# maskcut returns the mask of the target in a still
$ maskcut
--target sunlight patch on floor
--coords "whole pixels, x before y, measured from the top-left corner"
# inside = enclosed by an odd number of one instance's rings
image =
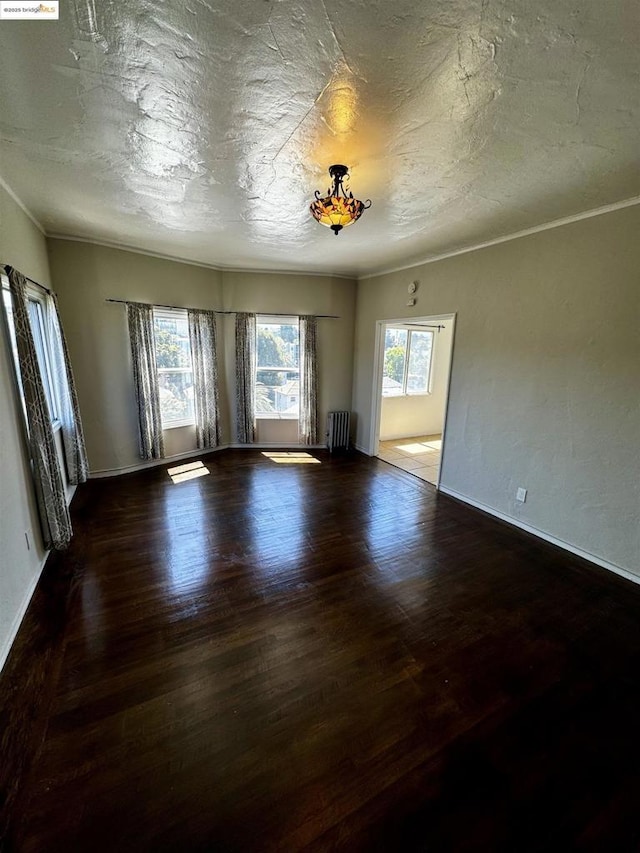
[[[436,434],[394,439],[380,440],[377,454],[380,459],[434,485],[438,483],[442,441],[441,436]]]
[[[280,464],[321,464],[320,460],[305,452],[279,452],[263,451],[262,455],[274,462]]]
[[[189,463],[166,469],[173,483],[175,484],[208,475],[210,472],[204,465],[201,460]]]
[[[426,445],[422,443],[415,443],[411,444],[402,444],[394,445],[394,448],[403,452],[411,454],[423,454],[428,451],[428,450],[431,445]]]

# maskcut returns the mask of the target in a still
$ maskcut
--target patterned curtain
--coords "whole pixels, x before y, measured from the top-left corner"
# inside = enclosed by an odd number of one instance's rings
[[[202,449],[217,447],[220,443],[218,394],[218,384],[216,342],[216,328],[215,313],[211,311],[188,309],[189,332],[193,369],[197,448]]]
[[[164,448],[157,374],[153,322],[153,309],[151,305],[127,303],[127,311],[135,391],[138,413],[140,455],[142,459],[164,458]]]
[[[256,426],[255,421],[255,384],[256,362],[256,319],[255,314],[243,313],[236,313],[236,402],[237,424],[237,439],[239,443],[253,443],[255,439]]]
[[[299,428],[299,443],[310,445],[317,444],[318,439],[317,390],[318,386],[317,375],[317,321],[315,316],[304,315],[299,317],[300,341],[300,405]]]
[[[65,452],[66,463],[69,482],[75,485],[85,482],[88,476],[88,464],[76,390],[65,338],[60,321],[57,299],[54,293],[49,296],[48,324],[50,338],[53,343],[51,349],[52,367],[59,400],[59,416]]]
[[[34,477],[36,496],[45,548],[63,549],[68,545],[72,535],[72,529],[51,421],[29,319],[26,280],[23,275],[11,267],[7,271],[11,290],[19,368],[27,418],[29,445]]]

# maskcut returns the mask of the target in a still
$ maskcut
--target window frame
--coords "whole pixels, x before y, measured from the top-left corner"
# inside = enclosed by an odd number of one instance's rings
[[[49,307],[42,298],[28,292],[28,302],[35,307],[35,312],[37,319],[37,334],[31,313],[29,317],[37,357],[43,378],[43,383],[49,409],[50,420],[53,425],[59,423],[60,402],[57,384],[54,379],[54,375],[51,363],[51,342],[49,332],[48,313]]]
[[[154,306],[153,308],[154,347],[157,346],[156,335],[156,327],[155,323],[156,319],[176,319],[176,316],[186,320],[188,325],[188,313],[186,309],[176,309]],[[158,382],[160,382],[160,376],[170,373],[190,373],[193,382],[193,377],[194,371],[190,339],[189,342],[189,367],[169,368],[162,368],[157,365],[157,350],[156,353],[156,371]],[[162,431],[189,426],[195,426],[196,421],[195,414],[195,400],[193,415],[188,418],[174,419],[166,423],[162,415],[162,407],[160,404],[160,411],[162,427]]]
[[[298,378],[298,389],[300,389],[300,320],[298,315],[266,315],[256,314],[256,357],[255,384],[258,385],[258,371],[263,370],[269,370],[282,373],[296,373]],[[260,325],[273,326],[291,325],[297,327],[298,341],[298,366],[280,368],[268,366],[261,367],[258,360],[258,341],[259,329]],[[256,404],[255,420],[275,420],[300,422],[300,397],[298,391],[298,411],[295,415],[277,411],[269,412],[258,412]]]
[[[61,429],[60,412],[60,394],[52,366],[50,327],[49,318],[50,305],[47,295],[34,285],[27,283],[26,292],[28,303],[27,312],[46,400],[50,423],[54,431]],[[22,378],[16,348],[15,321],[13,315],[12,297],[8,277],[3,273],[0,277],[3,302],[3,310],[7,329],[9,334],[9,344],[15,364],[15,377],[19,395],[25,416],[25,422],[28,426]],[[30,306],[35,305],[35,313],[37,320],[37,330],[34,326],[34,319]],[[5,293],[11,305],[11,316],[9,314],[5,300]]]
[[[432,392],[434,351],[435,345],[435,332],[429,329],[416,327],[408,324],[395,323],[384,325],[385,339],[387,330],[407,331],[407,335],[402,383],[402,390],[397,393],[385,393],[384,386],[384,379],[385,375],[384,364],[386,358],[387,348],[386,343],[383,349],[383,366],[382,377],[383,385],[381,393],[382,397],[386,399],[409,397],[430,396]],[[412,337],[414,333],[427,334],[431,336],[431,343],[426,381],[426,390],[412,391],[407,389],[411,351]]]

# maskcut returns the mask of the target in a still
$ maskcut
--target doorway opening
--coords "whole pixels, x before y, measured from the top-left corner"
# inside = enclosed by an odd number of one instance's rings
[[[379,321],[377,325],[372,422],[371,454],[437,487],[440,481],[446,430],[446,420],[455,326],[455,314]]]

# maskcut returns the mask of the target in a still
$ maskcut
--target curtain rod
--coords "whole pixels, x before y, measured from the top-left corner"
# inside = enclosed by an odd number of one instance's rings
[[[402,323],[401,326],[410,326],[416,328],[428,328],[440,330],[447,328],[443,325],[417,324],[419,323],[414,324],[410,323]]]
[[[52,291],[48,288],[38,282],[27,276],[23,277],[32,284],[36,286],[44,291],[51,296]],[[9,269],[15,269],[11,265],[7,264],[3,264],[2,267],[4,272],[8,275]]]
[[[134,301],[118,299],[106,298],[105,302],[124,304],[141,304],[152,305],[153,307],[164,308],[174,310],[190,310],[183,306],[179,306],[153,303],[139,303]],[[295,316],[290,312],[282,312],[278,313],[272,312],[260,312],[254,312],[260,316],[275,316],[280,317]],[[237,311],[233,311],[213,309],[204,309],[213,311],[213,313],[227,315],[241,313]],[[332,315],[318,314],[313,316],[320,318],[339,319],[339,315]]]

